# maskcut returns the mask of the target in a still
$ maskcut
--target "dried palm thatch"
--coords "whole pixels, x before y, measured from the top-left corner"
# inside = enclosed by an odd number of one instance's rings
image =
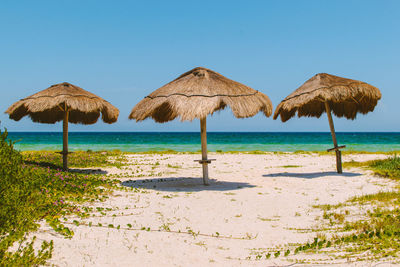
[[[272,114],[272,104],[269,97],[245,85],[229,79],[214,71],[201,67],[197,67],[183,74],[176,79],[153,92],[141,101],[133,108],[129,118],[137,121],[141,121],[151,117],[157,122],[162,123],[173,120],[179,116],[182,122],[187,120],[191,121],[196,118],[200,119],[201,130],[202,158],[199,162],[203,167],[203,181],[205,185],[209,185],[208,178],[208,164],[212,162],[207,157],[206,121],[206,117],[211,114],[226,107],[230,107],[235,117],[240,118],[252,117],[261,111],[268,117]]]
[[[331,114],[331,109],[337,117],[345,117],[348,119],[355,119],[358,113],[366,114],[374,109],[378,101],[381,97],[381,93],[378,88],[363,82],[355,80],[340,77],[324,73],[320,73],[311,78],[291,94],[284,99],[276,108],[273,119],[277,119],[280,114],[283,123],[293,117],[297,111],[298,117],[306,116],[319,118],[326,111],[329,122],[334,148],[327,151],[335,150],[336,154],[337,172],[342,174],[341,153],[340,149],[346,146],[338,146],[335,133],[334,126]]]
[[[202,67],[197,67],[183,74],[171,82],[158,89],[146,97],[135,106],[129,116],[130,119],[136,119],[136,121],[141,121],[150,117],[156,121],[161,123],[173,120],[178,117],[183,121],[191,121],[196,118],[200,119],[205,118],[216,111],[221,110],[228,106],[230,107],[235,117],[240,118],[252,117],[261,111],[267,116],[272,115],[272,104],[269,97],[247,86],[227,78],[216,72]]]
[[[103,122],[110,123],[116,122],[119,114],[119,110],[105,100],[77,86],[65,82],[57,84],[35,94],[16,102],[5,111],[11,119],[18,121],[25,116],[29,116],[34,122],[53,124],[64,119],[64,106],[66,105],[69,112],[69,122],[73,123],[88,124],[94,124],[98,119],[101,112]]]
[[[107,123],[111,123],[116,122],[119,114],[119,110],[103,99],[74,85],[64,82],[50,87],[33,95],[16,102],[5,111],[11,119],[18,121],[25,116],[29,115],[34,122],[47,123],[54,123],[63,120],[63,152],[63,169],[67,171],[68,167],[67,154],[68,156],[68,122],[86,124],[91,124],[95,123],[102,113],[102,120]]]
[[[325,110],[325,102],[328,102],[334,114],[338,117],[345,117],[349,119],[355,119],[358,113],[366,114],[374,109],[381,96],[379,89],[373,86],[363,82],[355,80],[340,77],[324,73],[320,73],[311,78],[291,94],[284,99],[276,108],[273,119],[277,119],[280,114],[283,123],[293,117],[297,111],[298,117],[306,116],[319,118]]]

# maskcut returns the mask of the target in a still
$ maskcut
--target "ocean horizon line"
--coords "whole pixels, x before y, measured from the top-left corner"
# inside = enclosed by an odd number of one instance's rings
[[[87,133],[115,133],[113,134],[120,133],[192,133],[190,134],[200,133],[200,131],[70,131],[67,133],[80,133],[78,134]],[[207,131],[207,133],[272,133],[277,134],[281,133],[285,134],[296,133],[311,133],[326,134],[330,134],[330,131]],[[400,131],[335,131],[335,133],[361,133],[384,134],[388,134],[392,133],[396,134],[400,134]],[[7,131],[9,133],[58,133],[62,134],[62,131]]]

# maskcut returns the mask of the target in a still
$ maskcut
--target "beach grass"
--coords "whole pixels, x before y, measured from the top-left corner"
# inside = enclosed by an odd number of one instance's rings
[[[74,151],[68,155],[68,161],[69,167],[81,168],[96,167],[100,167],[121,166],[125,162],[124,153],[120,151],[115,150],[111,151]],[[25,163],[30,164],[34,164],[46,167],[58,168],[62,169],[62,155],[54,151],[23,151],[21,153],[24,159]]]
[[[383,177],[390,178],[395,180],[399,180],[400,178],[400,157],[397,156],[397,152],[393,156],[388,158],[389,159],[381,160],[375,160],[363,162],[358,162],[354,161],[346,162],[343,163],[343,167],[348,168],[355,167],[359,167],[363,168],[368,169],[374,172],[375,175],[378,175]]]
[[[334,205],[322,205],[313,207],[324,210],[324,218],[329,224],[328,230],[330,229],[336,232],[331,238],[316,239],[313,243],[302,244],[294,249],[294,253],[305,252],[320,252],[332,255],[333,253],[338,258],[354,258],[366,260],[374,260],[386,258],[391,259],[398,259],[400,255],[400,190],[387,191],[354,197],[345,202]],[[400,158],[395,155],[383,160],[376,160],[364,162],[347,162],[344,167],[362,167],[370,170],[379,176],[392,179],[396,181],[400,180]],[[356,215],[358,219],[354,219],[355,214],[349,211],[348,207],[353,207],[358,204],[370,208],[363,214]]]
[[[314,230],[317,234],[313,241],[300,244],[295,244],[285,247],[270,249],[253,254],[256,260],[260,260],[262,258],[269,259],[273,253],[274,257],[285,256],[302,253],[309,254],[323,254],[328,255],[331,259],[364,260],[388,260],[399,263],[400,251],[400,185],[398,185],[397,190],[387,191],[353,197],[344,202],[333,205],[314,205],[313,208],[318,208],[324,211],[323,218],[326,223]],[[400,159],[396,154],[386,159],[361,162],[348,162],[343,165],[347,168],[361,167],[372,171],[376,175],[398,181],[400,180]],[[369,207],[364,214],[355,214],[350,210],[356,206],[360,206]],[[314,260],[302,260],[303,263],[318,263]]]

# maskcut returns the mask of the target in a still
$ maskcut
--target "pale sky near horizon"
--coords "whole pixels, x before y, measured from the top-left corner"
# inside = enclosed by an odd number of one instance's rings
[[[96,0],[44,1],[2,0],[0,4],[0,127],[13,131],[62,131],[62,124],[35,124],[27,117],[18,122],[10,120],[4,112],[12,103],[57,83],[66,81],[79,86],[107,100],[120,109],[120,117],[117,123],[109,125],[101,122],[91,125],[70,125],[70,131],[199,131],[199,120],[182,123],[178,120],[162,124],[149,120],[139,123],[127,119],[132,107],[148,94],[194,67],[201,66],[214,70],[229,78],[245,84],[268,95],[275,108],[281,100],[314,75],[323,72],[367,82],[379,88],[383,95],[374,112],[358,116],[354,121],[334,117],[336,131],[391,131],[400,132],[400,114],[399,110],[400,86],[400,1],[392,0],[347,0],[325,1],[316,0],[298,1],[105,1]],[[330,131],[325,114],[320,119],[294,117],[286,123],[259,115],[248,119],[236,119],[228,108],[208,118],[208,131]]]

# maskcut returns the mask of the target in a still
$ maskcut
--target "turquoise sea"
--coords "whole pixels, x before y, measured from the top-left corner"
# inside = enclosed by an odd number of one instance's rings
[[[95,151],[104,150],[117,150],[133,152],[170,150],[181,151],[200,151],[200,132],[70,132],[69,137],[69,150],[91,150]],[[255,150],[266,151],[323,151],[333,146],[330,132],[208,132],[208,150],[213,151],[219,150],[226,151],[251,151]],[[340,132],[336,134],[339,145],[347,145],[346,150],[365,151],[389,151],[400,150],[400,133]],[[62,132],[9,132],[9,138],[16,142],[16,148],[20,150],[55,150],[60,151],[62,147]]]

